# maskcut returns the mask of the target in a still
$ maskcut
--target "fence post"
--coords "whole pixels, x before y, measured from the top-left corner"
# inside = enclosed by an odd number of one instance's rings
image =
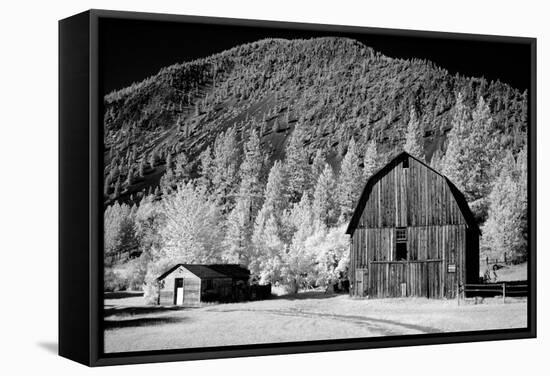
[[[505,303],[506,291],[506,287],[505,283],[502,283],[502,288],[503,292],[502,299],[503,304]]]

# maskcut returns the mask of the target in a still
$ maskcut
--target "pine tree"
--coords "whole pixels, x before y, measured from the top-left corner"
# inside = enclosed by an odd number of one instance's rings
[[[324,153],[322,149],[318,149],[314,157],[311,167],[311,175],[312,189],[314,190],[318,180],[325,168],[325,164],[326,164]]]
[[[227,229],[224,241],[224,245],[223,260],[229,263],[237,263],[249,266],[250,260],[249,250],[250,244],[251,230],[252,228],[250,218],[250,197],[239,197],[234,208],[232,210],[228,216],[226,226]]]
[[[214,169],[213,165],[213,161],[212,152],[209,145],[199,156],[199,162],[200,160],[199,169],[200,178],[198,179],[198,183],[205,188],[207,192],[211,193],[212,188],[213,170]]]
[[[360,136],[357,147],[358,149],[358,154],[362,155],[364,156],[369,142],[369,138],[371,130],[370,119],[370,114],[367,113],[363,122],[364,126],[362,128]]]
[[[140,177],[144,177],[145,173],[145,158],[143,157],[140,162],[139,167],[139,175]]]
[[[365,183],[371,176],[375,173],[378,168],[378,158],[379,160],[377,149],[377,145],[375,139],[368,142],[365,152],[363,162],[363,175]]]
[[[505,254],[509,257],[523,259],[527,254],[527,174],[526,153],[522,150],[515,161],[513,155],[509,152],[500,165],[499,173],[488,199],[489,203],[488,218],[483,227],[483,234],[481,247],[484,254],[492,258],[503,259]]]
[[[310,183],[310,170],[307,152],[303,145],[305,136],[303,126],[302,124],[297,124],[290,138],[289,143],[286,149],[285,162],[285,169],[288,175],[289,192],[290,196],[290,202],[295,203],[299,202],[303,193],[307,191]]]
[[[345,222],[349,220],[354,210],[356,201],[358,198],[362,184],[361,173],[354,140],[351,139],[345,156],[342,161],[339,178],[337,194],[341,212],[341,221]]]
[[[492,131],[493,122],[491,112],[489,107],[482,97],[480,97],[477,105],[472,114],[472,121],[469,140],[469,152],[470,161],[473,161],[472,166],[471,175],[465,190],[470,193],[476,198],[486,197],[491,191],[492,183],[495,177],[492,167],[496,159],[497,155],[501,154],[500,146],[497,138],[493,136]]]
[[[187,183],[191,178],[191,173],[192,167],[185,153],[181,152],[176,158],[176,160],[171,164],[173,164],[172,168],[174,172],[174,185],[182,182]]]
[[[265,135],[267,123],[265,119],[265,112],[263,116],[264,118],[260,125],[260,137],[263,137]]]
[[[417,117],[416,113],[413,107],[411,107],[410,112],[410,117],[407,128],[406,139],[404,146],[404,150],[411,155],[423,161],[424,161],[425,157],[424,150],[424,146],[423,131],[420,122]]]
[[[249,196],[251,201],[250,214],[253,218],[260,208],[263,191],[263,187],[261,179],[261,175],[263,170],[264,162],[260,145],[260,140],[256,131],[252,130],[248,140],[244,146],[244,159],[240,167],[239,175],[240,179],[239,196]]]
[[[443,162],[443,172],[465,195],[469,203],[488,196],[491,188],[491,182],[494,178],[494,171],[491,167],[499,150],[492,135],[492,120],[489,108],[481,96],[470,118],[469,112],[464,103],[460,94],[453,110],[452,129],[449,134],[447,150]]]
[[[314,221],[317,227],[324,226],[328,227],[332,225],[337,218],[336,207],[334,200],[336,191],[336,184],[332,168],[326,163],[323,171],[319,177],[314,191],[312,208]]]
[[[279,131],[279,126],[278,119],[275,119],[272,126],[272,133],[274,134]]]
[[[107,197],[109,192],[111,183],[111,178],[109,174],[105,179],[103,188],[104,190],[104,195]]]
[[[152,169],[154,169],[157,159],[157,152],[154,150],[152,150],[149,159],[149,164]]]
[[[266,210],[278,219],[282,218],[282,214],[288,204],[289,193],[288,188],[288,177],[285,168],[281,162],[276,161],[270,171],[264,194],[264,203],[261,210]]]
[[[228,217],[225,244],[226,251],[224,257],[229,262],[237,262],[245,265],[249,265],[251,258],[251,246],[253,227],[253,221],[257,214],[260,208],[263,192],[263,188],[261,182],[261,176],[263,164],[263,158],[260,147],[260,142],[257,133],[253,129],[247,142],[244,147],[244,159],[240,167],[239,175],[241,180],[239,186],[238,193],[235,206]]]
[[[134,180],[134,173],[133,168],[130,168],[128,172],[127,178],[126,181],[126,185],[130,186],[131,185],[133,184]]]
[[[175,159],[175,162],[172,158],[172,154],[168,153],[166,160],[166,172],[162,177],[160,183],[161,189],[163,193],[169,193],[176,189],[177,185],[182,183],[186,184],[191,178],[191,173],[192,167],[188,160],[187,156],[184,152],[180,152]]]
[[[214,146],[212,164],[212,179],[213,193],[216,198],[216,202],[221,206],[222,214],[228,214],[233,207],[237,186],[238,176],[239,151],[236,136],[236,132],[234,128],[229,128],[227,131],[219,135],[214,142]]]
[[[467,134],[469,130],[470,115],[468,110],[463,101],[463,96],[460,92],[457,97],[456,102],[452,110],[451,129],[448,136],[447,147],[442,163],[443,167],[442,172],[446,176],[463,191],[465,187],[465,182],[466,178],[464,169],[465,167],[464,155],[467,147],[466,142]]]
[[[113,194],[115,198],[119,197],[120,195],[121,184],[120,177],[116,182],[114,188],[114,192]]]
[[[433,154],[430,161],[430,165],[434,170],[439,171],[442,169],[442,162],[443,156],[441,151],[438,147]]]
[[[250,270],[254,273],[260,275],[263,281],[275,281],[280,274],[282,266],[281,256],[285,250],[283,222],[283,215],[288,203],[287,182],[286,174],[283,165],[278,161],[276,161],[270,171],[264,195],[265,199],[262,207],[255,220],[253,238],[254,256],[251,260],[250,265]]]

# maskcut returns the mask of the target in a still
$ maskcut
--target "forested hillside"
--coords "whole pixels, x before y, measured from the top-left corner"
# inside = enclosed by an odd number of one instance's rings
[[[234,48],[208,58],[167,67],[154,76],[104,97],[105,172],[105,247],[109,288],[139,287],[169,263],[226,261],[244,263],[263,281],[279,281],[293,289],[306,284],[323,284],[346,273],[347,239],[344,230],[365,180],[395,153],[405,149],[443,172],[464,192],[484,231],[482,253],[525,257],[527,93],[522,93],[503,83],[451,75],[427,61],[388,58],[353,40],[342,38],[321,38],[308,40],[264,40]]]

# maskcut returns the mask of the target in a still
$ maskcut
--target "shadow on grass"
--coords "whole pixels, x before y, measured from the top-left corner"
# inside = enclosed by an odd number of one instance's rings
[[[290,294],[277,296],[273,296],[269,299],[274,300],[294,300],[317,299],[327,299],[346,294],[326,293],[322,291],[308,291],[306,292],[302,292],[295,294]]]
[[[187,308],[176,306],[130,306],[126,307],[122,306],[112,306],[106,305],[104,308],[104,317],[107,317],[115,315],[135,315],[155,313],[160,313],[172,311],[177,311],[186,309]]]
[[[134,327],[150,326],[154,326],[158,325],[179,323],[185,320],[183,318],[167,317],[159,317],[157,318],[136,318],[120,320],[104,320],[103,327],[105,330],[114,329]]]
[[[104,299],[119,299],[135,297],[139,297],[143,296],[143,292],[135,291],[120,291],[118,292],[104,292]]]

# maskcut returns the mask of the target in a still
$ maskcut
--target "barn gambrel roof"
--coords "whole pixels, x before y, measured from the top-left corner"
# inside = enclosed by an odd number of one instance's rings
[[[388,172],[400,164],[400,163],[407,158],[413,159],[421,164],[433,172],[444,178],[468,226],[476,230],[480,235],[481,232],[473,214],[470,209],[464,195],[460,191],[448,178],[425,163],[406,152],[401,152],[383,167],[378,170],[368,179],[360,197],[357,203],[356,207],[346,231],[346,234],[352,235],[360,220],[371,192],[372,188],[377,181]]]

